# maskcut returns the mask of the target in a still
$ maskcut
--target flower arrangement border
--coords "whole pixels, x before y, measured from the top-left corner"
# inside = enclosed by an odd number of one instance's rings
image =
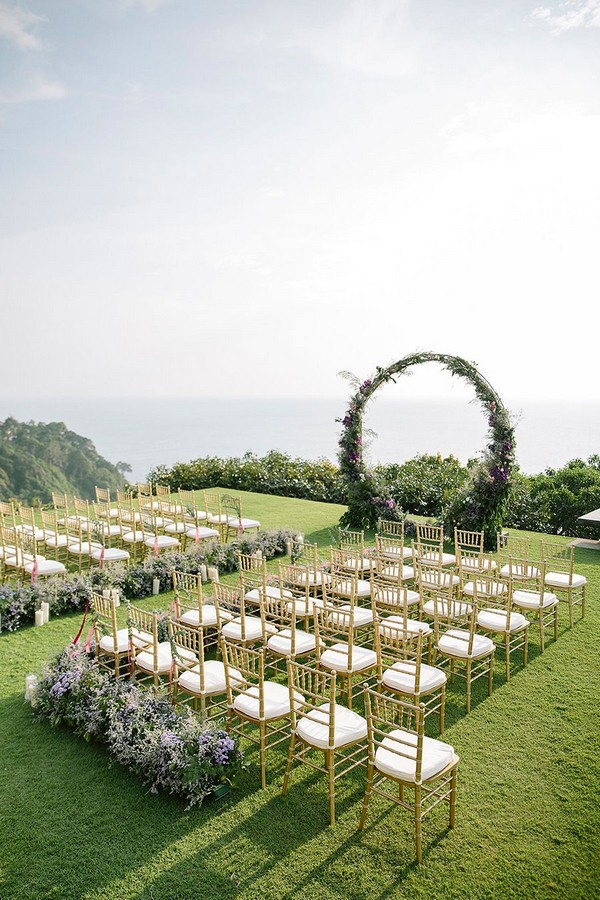
[[[404,516],[391,497],[389,487],[365,464],[363,450],[363,416],[367,403],[383,384],[393,381],[411,367],[429,362],[438,362],[453,375],[464,379],[471,384],[488,418],[488,435],[482,458],[471,469],[466,482],[444,509],[441,519],[448,529],[455,527],[484,532],[486,549],[495,547],[496,534],[501,528],[510,487],[515,458],[515,437],[510,415],[496,391],[473,363],[456,356],[432,352],[415,352],[404,357],[386,368],[377,367],[375,375],[361,383],[349,373],[341,373],[353,381],[356,388],[342,422],[343,427],[339,441],[338,458],[342,475],[346,484],[348,509],[340,521],[341,527],[374,528],[379,518],[400,519]]]

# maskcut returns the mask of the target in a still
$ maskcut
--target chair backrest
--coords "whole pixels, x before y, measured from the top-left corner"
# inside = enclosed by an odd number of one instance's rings
[[[358,580],[361,560],[355,550],[349,549],[338,549],[331,547],[329,548],[330,562],[330,574],[344,574],[346,578],[352,577]]]
[[[288,656],[287,663],[288,685],[290,693],[291,723],[292,733],[296,730],[298,717],[315,721],[320,725],[324,725],[324,717],[328,725],[328,750],[333,750],[335,745],[336,687],[336,672],[331,673],[301,664]],[[298,707],[296,698],[298,694],[302,695],[304,702],[302,709]]]
[[[158,614],[154,612],[148,612],[132,605],[126,599],[127,615],[127,624],[131,651],[134,656],[139,652],[149,652],[153,654],[154,662],[154,671],[158,670]]]
[[[436,596],[433,600],[434,614],[434,632],[436,644],[445,632],[451,630],[456,640],[464,642],[466,654],[471,656],[476,632],[478,605],[476,600],[470,598],[456,599],[448,599]]]
[[[243,589],[239,586],[232,586],[219,582],[213,583],[213,601],[216,608],[219,623],[223,620],[223,612],[229,613],[235,618],[239,620],[240,630],[240,639],[242,643],[246,643],[247,625],[247,619],[249,615],[246,611],[246,605]]]
[[[379,518],[377,524],[377,534],[382,537],[390,537],[400,539],[404,542],[404,520],[401,521],[387,520]]]
[[[574,558],[574,550],[573,546],[541,541],[540,544],[540,556],[541,560],[546,566],[546,570],[552,569],[569,576],[569,581],[573,580]]]
[[[2,559],[18,558],[20,553],[19,537],[20,533],[15,526],[2,525],[0,529],[0,536],[2,551]]]
[[[330,603],[338,603],[342,600],[352,602],[356,602],[358,588],[356,575],[352,573],[341,571],[333,571],[326,574],[322,584],[322,591],[323,599]]]
[[[371,602],[375,619],[390,614],[402,618],[403,627],[407,629],[407,621],[409,617],[408,588],[396,583],[386,580],[381,580],[376,578],[372,581],[371,592]]]
[[[523,538],[517,537],[512,534],[506,535],[502,533],[497,533],[497,544],[498,564],[502,565],[510,556],[523,558],[532,556],[530,549],[530,543],[528,538]]]
[[[452,575],[441,563],[441,558],[436,561],[428,561],[417,555],[414,560],[416,583],[422,600],[440,598],[450,599],[455,595],[456,585]]]
[[[533,561],[528,556],[518,557],[512,555],[508,557],[506,565],[508,570],[508,580],[512,585],[514,590],[525,590],[540,594],[540,603],[542,602],[545,589],[545,577],[547,562]]]
[[[403,583],[405,570],[406,568],[407,580],[415,574],[410,572],[408,567],[406,567],[402,556],[396,556],[394,559],[387,555],[383,555],[377,550],[374,558],[372,572],[372,580],[377,579],[381,581],[388,581],[400,585]]]
[[[203,606],[212,605],[213,597],[209,596],[204,597],[201,575],[173,570],[174,605],[177,622],[187,612],[198,612],[198,626],[194,625],[194,628],[204,628],[204,613]],[[220,610],[215,603],[217,621],[216,630],[220,630]]]
[[[11,501],[0,501],[0,524],[9,527],[14,527],[16,524],[16,509],[14,503]]]
[[[290,597],[280,596],[273,596],[262,588],[259,589],[260,603],[260,612],[263,623],[263,630],[266,635],[268,625],[276,626],[277,630],[286,629],[291,629],[291,652],[295,656],[296,634],[296,608],[294,603],[290,601]]]
[[[208,514],[215,516],[222,516],[221,503],[221,495],[213,491],[202,491],[203,503],[203,507]]]
[[[110,490],[107,488],[102,488],[98,486],[95,486],[95,498],[97,502],[101,503],[110,504],[111,500]]]
[[[456,556],[458,571],[462,583],[468,580],[476,574],[480,573],[485,574],[491,574],[494,569],[494,561],[485,555],[482,548],[457,544],[456,547]]]
[[[316,643],[316,658],[318,663],[323,653],[337,644],[343,644],[347,646],[347,660],[348,670],[352,672],[353,656],[353,651],[356,644],[354,622],[354,602],[345,604],[348,608],[343,609],[340,605],[329,602],[324,599],[322,603],[314,607],[314,627]]]
[[[100,642],[104,637],[110,637],[112,644],[112,652],[116,655],[118,652],[118,646],[116,605],[114,599],[105,597],[100,592],[92,591],[90,598],[90,604],[92,612],[92,622],[96,647],[96,653],[99,654]]]
[[[308,567],[313,576],[320,572],[324,564],[319,555],[318,544],[294,539],[291,542],[291,560],[294,565],[300,565]]]
[[[259,718],[263,721],[265,717],[264,702],[265,698],[264,685],[265,653],[264,648],[252,649],[236,642],[222,638],[222,646],[228,708],[232,707],[236,695],[247,690],[249,685],[253,685],[258,695],[259,707]],[[243,681],[235,677],[235,673],[241,673]]]
[[[266,559],[260,554],[243,554],[237,550],[236,554],[239,573],[240,582],[246,592],[253,589],[260,589],[266,586],[267,580],[267,576]]]
[[[157,499],[161,499],[170,501],[171,497],[171,489],[169,485],[160,484],[159,482],[154,485],[155,494]]]
[[[140,511],[143,509],[154,509],[153,502],[153,488],[151,483],[144,483],[138,482],[136,485],[138,504]]]
[[[58,520],[58,515],[57,511],[53,509],[47,510],[42,509],[39,511],[43,530],[45,536],[57,535],[60,530]],[[68,519],[64,521],[68,524]]]
[[[51,496],[52,498],[52,505],[61,518],[69,516],[69,501],[66,493],[60,493],[52,492]]]
[[[478,550],[483,554],[484,548],[484,531],[469,531],[455,528],[454,533],[455,549],[458,550],[460,548],[470,550]]]
[[[472,598],[478,609],[496,609],[510,614],[512,605],[513,582],[509,579],[508,583],[500,579],[496,572],[478,573],[472,580],[473,589]]]
[[[278,562],[278,581],[281,589],[292,593],[294,598],[304,600],[308,603],[311,593],[310,579],[311,569],[306,565],[287,564]]]
[[[415,783],[421,784],[423,752],[424,722],[424,712],[423,707],[398,698],[384,695],[371,688],[364,688],[366,721],[370,761],[374,759],[376,753],[382,745],[385,750],[409,761],[415,766]],[[406,769],[406,762],[399,768]]]
[[[117,505],[122,505],[129,506],[133,504],[134,497],[133,496],[133,492],[129,490],[117,490],[116,495]]]
[[[416,543],[417,555],[420,557],[429,553],[443,554],[444,532],[443,526],[438,526],[430,524],[416,523]]]
[[[404,548],[405,544],[403,535],[397,536],[393,536],[377,534],[375,540],[376,553],[381,556],[396,561],[402,562],[405,555]]]
[[[36,526],[34,509],[23,505],[19,505],[19,520],[23,530],[31,532],[35,531]]]
[[[75,515],[80,518],[86,523],[90,518],[90,510],[89,501],[81,499],[82,498],[73,497],[73,507]]]
[[[383,620],[377,620],[375,630],[375,648],[377,655],[378,684],[382,684],[384,670],[392,665],[397,669],[415,678],[415,694],[419,694],[423,648],[422,647],[423,636],[421,631],[413,632],[401,627],[398,622],[390,623]]]
[[[348,550],[361,559],[364,557],[365,553],[364,531],[356,531],[341,529],[339,531],[339,549]]]
[[[192,672],[199,677],[200,689],[201,694],[205,693],[205,672],[204,668],[205,658],[205,636],[202,627],[192,627],[176,621],[169,617],[168,622],[168,632],[174,669],[173,676],[175,681],[182,672]]]

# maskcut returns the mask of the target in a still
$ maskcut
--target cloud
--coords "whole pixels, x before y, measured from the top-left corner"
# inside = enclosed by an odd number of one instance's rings
[[[560,34],[578,28],[600,28],[600,0],[564,0],[556,8],[544,7],[538,7],[533,10],[528,18],[533,21],[540,21],[548,25],[554,34]]]
[[[162,6],[172,1],[170,0],[122,0],[123,6],[127,9],[136,7],[140,7],[147,12],[153,12]]]
[[[402,77],[415,69],[415,55],[413,47],[409,48],[408,15],[410,0],[354,0],[338,20],[330,25],[299,33],[299,47],[319,61],[334,66],[357,71],[370,76],[389,78]]]
[[[36,36],[29,31],[38,23],[46,20],[19,7],[0,4],[0,38],[13,42],[19,49],[26,50],[39,49],[42,45]]]
[[[15,104],[48,100],[59,100],[64,99],[67,95],[67,89],[60,81],[42,76],[37,76],[30,79],[29,83],[20,88],[16,88],[10,92],[0,92],[0,104]]]

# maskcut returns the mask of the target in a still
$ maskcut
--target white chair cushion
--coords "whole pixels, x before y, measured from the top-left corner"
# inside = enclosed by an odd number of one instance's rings
[[[448,617],[449,613],[454,617],[462,617],[468,615],[471,608],[470,604],[463,603],[457,600],[453,600],[449,610],[448,601],[438,597],[437,604],[437,612],[439,616]],[[423,612],[434,618],[436,607],[436,601],[432,599],[423,604]]]
[[[568,573],[552,572],[548,572],[545,577],[545,584],[554,587],[565,590],[569,588],[569,586],[575,588],[581,587],[587,584],[587,579],[583,576],[573,573],[572,578],[571,579]]]
[[[303,573],[299,575],[298,579],[298,583],[304,586],[308,580],[309,586],[321,586],[323,582],[323,572],[310,572],[306,575]]]
[[[130,559],[130,555],[128,551],[116,548],[104,548],[104,553],[101,548],[92,551],[91,555],[92,559],[97,560],[103,559],[105,562],[116,561],[125,561]]]
[[[409,607],[417,605],[420,603],[420,594],[416,591],[411,590],[402,588],[402,593],[406,598],[406,605]],[[402,606],[393,605],[398,607],[396,608],[402,609]],[[391,605],[386,604],[389,609]]]
[[[492,581],[486,584],[486,582],[476,580],[476,582],[470,582],[466,583],[463,588],[463,593],[467,596],[473,596],[475,589],[475,583],[477,584],[477,592],[478,596],[495,596],[495,597],[503,595],[507,592],[507,585],[500,583],[502,582]]]
[[[373,561],[368,557],[360,557],[358,558],[353,558],[347,559],[343,567],[345,569],[351,571],[355,571],[356,569],[361,572],[370,570]]]
[[[469,657],[469,632],[458,629],[451,629],[441,636],[438,642],[437,648],[439,652],[451,656],[465,658]],[[473,640],[472,651],[469,658],[473,659],[485,656],[493,652],[494,646],[493,641],[489,638],[481,635],[475,634]]]
[[[260,522],[249,518],[227,517],[227,523],[230,528],[242,528],[243,530],[255,528],[260,528]]]
[[[330,703],[325,703],[300,718],[297,723],[296,732],[297,736],[307,744],[318,749],[329,749],[329,735]],[[334,704],[334,732],[332,749],[352,744],[364,739],[367,735],[367,721],[357,713],[343,706]]]
[[[425,636],[431,635],[433,632],[429,624],[423,621],[408,619],[406,621],[406,630],[411,633],[421,632]],[[384,617],[381,621],[381,626],[384,632],[386,628],[404,628],[404,620],[402,616],[397,616],[393,615]]]
[[[184,624],[197,627],[201,624],[209,627],[217,625],[217,612],[215,606],[207,603],[202,605],[202,623],[200,620],[200,611],[197,609],[187,611],[181,616],[179,621]]]
[[[116,634],[117,640],[117,652],[122,653],[127,652],[129,647],[129,638],[128,629],[119,629]],[[110,653],[114,653],[114,641],[112,635],[104,635],[99,642],[99,647],[103,650]]]
[[[203,693],[207,695],[220,694],[226,692],[225,666],[221,661],[211,660],[204,662],[204,692],[201,691],[199,664],[188,670],[181,672],[178,678],[178,686],[189,693],[199,696]],[[241,685],[246,682],[238,670],[230,667],[230,678]]]
[[[414,579],[414,568],[406,565],[393,564],[385,567],[381,573],[382,576],[388,578],[396,580],[400,577],[402,581],[408,581]]]
[[[486,609],[480,611],[477,616],[477,626],[495,633],[515,632],[527,627],[530,623],[528,619],[521,614],[511,612],[509,623],[507,629],[507,612],[495,609]]]
[[[267,586],[265,592],[267,596],[275,599],[284,598],[292,598],[293,596],[289,590],[282,590],[275,586]],[[251,602],[256,603],[260,603],[260,590],[257,588],[249,591],[245,594],[245,600]]]
[[[95,543],[87,541],[69,544],[69,553],[73,555],[82,556],[90,556],[94,550],[101,550],[101,546]]]
[[[399,660],[384,672],[382,680],[385,686],[400,693],[415,694],[416,673],[416,662],[412,660]],[[436,689],[446,683],[447,679],[445,672],[432,666],[421,663],[419,692],[424,694]]]
[[[157,546],[159,550],[168,547],[178,547],[180,543],[177,538],[166,535],[158,535],[156,539],[154,536],[145,539],[144,544],[150,548]]]
[[[267,643],[268,649],[283,656],[289,656],[291,653],[291,629],[285,629],[270,637]],[[295,651],[297,655],[300,655],[314,651],[316,646],[316,640],[314,636],[296,628],[295,633]]]
[[[245,641],[252,641],[261,640],[263,636],[262,622],[260,618],[249,616],[245,616]],[[241,617],[237,617],[223,626],[221,632],[224,637],[236,641],[242,641]],[[268,622],[265,630],[277,631]]]
[[[352,652],[352,665],[349,671],[348,655],[349,647],[347,643],[337,643],[322,653],[319,662],[321,666],[331,670],[344,673],[362,671],[370,668],[376,665],[377,661],[376,653],[372,650],[365,648],[353,645]]]
[[[547,608],[554,606],[558,603],[558,599],[555,594],[548,592],[544,592],[543,596],[537,591],[532,591],[521,590],[513,592],[513,603],[521,608],[528,609],[539,609],[540,607]]]
[[[314,610],[315,602],[311,597],[306,601],[297,599],[286,605],[289,612],[295,607],[296,616],[301,618],[312,615]]]
[[[171,534],[180,534],[187,533],[187,524],[183,522],[174,522],[165,526],[165,531]],[[191,530],[195,531],[194,529]]]
[[[438,564],[441,558],[441,565],[444,566],[454,565],[456,562],[456,558],[453,554],[443,553],[441,554],[435,551],[425,551],[420,558],[425,562]]]
[[[416,778],[417,734],[395,728],[382,742],[375,753],[375,766],[380,772],[402,780],[414,783]],[[426,781],[431,779],[448,767],[454,760],[458,761],[452,746],[438,740],[424,736],[422,748],[421,781]]]
[[[116,508],[111,508],[108,510],[108,514],[109,518],[117,518],[120,511]],[[102,510],[104,511],[99,512],[99,516],[102,518],[106,518],[107,514],[106,511]]]
[[[440,577],[438,579],[438,573],[431,573],[425,572],[422,577],[422,584],[424,588],[434,589],[446,589],[451,586],[457,586],[460,584],[460,580],[459,576],[446,572],[439,573]],[[431,575],[433,577],[427,577]]]
[[[401,548],[399,547],[395,547],[389,546],[380,552],[380,556],[391,559],[396,559],[401,556],[404,560],[412,558],[412,552],[411,548],[405,546]]]
[[[148,645],[152,645],[153,639],[152,634],[132,628],[132,643],[136,649],[147,649]]]
[[[225,514],[218,515],[209,515],[208,520],[209,524],[224,524],[228,522],[228,518]]]
[[[166,641],[158,644],[156,664],[157,663],[156,671],[160,674],[169,674],[172,662],[171,643]],[[135,663],[137,667],[148,672],[154,672],[154,653],[151,651],[141,651],[135,658]],[[181,657],[190,661],[196,658],[194,653],[184,648],[179,648],[178,652]]]
[[[266,680],[263,684],[264,698],[264,720],[275,720],[289,715],[291,711],[289,688],[285,685]],[[260,722],[259,689],[258,685],[254,685],[235,697],[233,704],[233,710]],[[305,702],[304,696],[295,690],[294,695],[294,705],[296,709],[301,709]]]
[[[46,533],[44,540],[48,547],[57,548],[61,548],[68,547],[71,539],[67,534]]]
[[[122,535],[122,541],[129,543],[142,543],[144,540],[144,532],[136,530],[137,531],[133,531],[127,532]]]
[[[37,565],[37,574],[40,576],[48,576],[66,573],[66,567],[61,563],[53,560],[41,559],[38,556]],[[31,562],[25,565],[24,570],[29,574],[33,574],[35,563]],[[10,565],[8,559],[5,564]]]
[[[540,574],[540,570],[532,565],[506,564],[500,570],[500,575],[503,577],[509,577],[512,570],[512,578],[515,580],[521,580],[537,578]]]
[[[346,581],[336,582],[336,594],[342,597],[351,597],[354,590],[354,596],[358,598],[367,598],[371,596],[371,585],[369,581],[359,579]],[[331,580],[327,573],[323,573],[323,580],[326,584],[330,584]]]
[[[211,528],[200,526],[197,527],[193,526],[192,527],[184,526],[186,537],[201,541],[204,540],[217,540],[219,537],[219,532]]]

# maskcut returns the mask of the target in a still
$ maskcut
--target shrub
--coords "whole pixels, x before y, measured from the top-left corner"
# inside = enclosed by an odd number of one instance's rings
[[[140,777],[154,793],[162,790],[182,796],[188,801],[188,808],[198,804],[220,784],[231,782],[241,767],[243,759],[235,741],[222,729],[199,719],[189,707],[174,709],[166,697],[156,696],[131,681],[115,680],[113,676],[100,670],[95,660],[79,647],[69,646],[47,667],[40,681],[34,712],[36,719],[47,719],[54,726],[65,723],[86,739],[106,743],[113,759]]]

